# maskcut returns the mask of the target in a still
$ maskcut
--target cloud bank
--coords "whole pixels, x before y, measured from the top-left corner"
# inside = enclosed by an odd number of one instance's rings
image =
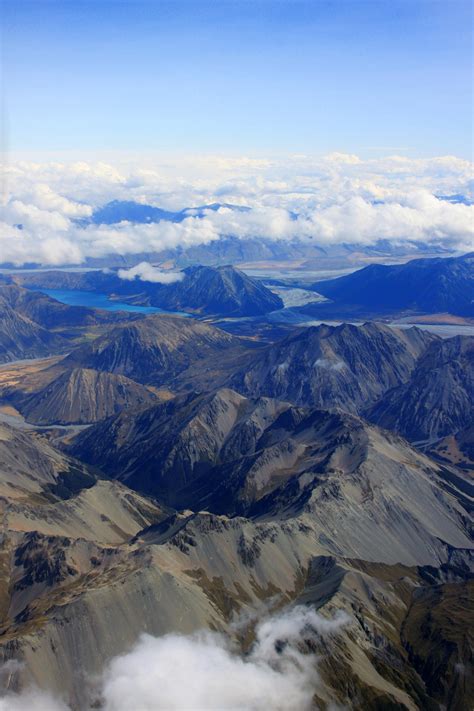
[[[191,158],[173,163],[110,165],[103,163],[17,163],[5,169],[6,188],[0,228],[0,262],[53,264],[80,264],[89,257],[103,257],[109,254],[135,254],[211,243],[227,235],[241,239],[296,240],[327,246],[343,243],[367,246],[384,239],[396,244],[406,241],[428,243],[466,251],[474,247],[474,208],[465,198],[472,195],[472,167],[469,162],[451,156],[427,159],[413,159],[397,156],[374,160],[363,160],[357,156],[336,153],[319,159],[303,156],[291,156],[284,159]],[[111,225],[87,224],[94,210],[112,200],[126,200],[174,210],[218,203],[232,206],[206,210],[202,217],[192,213],[182,221],[141,224],[122,222]]]
[[[105,671],[99,696],[105,711],[129,711],[135,709],[142,711],[186,711],[190,709],[256,711],[264,707],[268,711],[303,711],[311,707],[312,699],[318,684],[317,660],[313,654],[305,654],[302,650],[305,641],[328,637],[339,632],[350,619],[342,612],[330,621],[309,608],[296,607],[279,615],[266,619],[257,626],[255,643],[247,656],[241,656],[225,635],[204,631],[189,635],[169,634],[159,638],[143,635],[135,647],[128,653],[113,659]],[[70,711],[62,703],[40,692],[28,691],[18,695],[13,695],[0,699],[0,711]]]
[[[166,272],[156,268],[148,262],[142,262],[129,269],[118,269],[118,277],[124,280],[132,281],[136,279],[142,281],[155,283],[168,284],[180,281],[184,278],[184,272]]]

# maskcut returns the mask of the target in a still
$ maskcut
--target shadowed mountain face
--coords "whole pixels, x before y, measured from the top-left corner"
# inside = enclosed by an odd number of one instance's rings
[[[458,337],[432,343],[417,365],[407,382],[388,392],[368,412],[369,419],[382,426],[399,432],[412,441],[431,440],[453,434],[474,421],[474,337]]]
[[[144,205],[133,201],[126,201],[114,200],[95,210],[91,218],[82,220],[83,223],[89,222],[93,224],[116,224],[124,221],[143,224],[164,221],[179,222],[183,220],[185,215],[181,212],[173,212],[148,205]]]
[[[222,389],[211,395],[180,399],[137,413],[124,412],[79,434],[71,446],[71,453],[87,462],[92,462],[133,489],[153,495],[168,505],[196,510],[205,508],[217,513],[265,518],[294,516],[305,511],[315,512],[325,536],[338,524],[338,545],[351,546],[357,537],[360,549],[351,551],[351,555],[364,555],[376,560],[377,551],[386,544],[386,555],[392,550],[396,559],[392,535],[393,517],[403,518],[406,535],[416,519],[430,528],[430,517],[436,520],[437,497],[442,497],[445,470],[414,450],[404,441],[367,425],[363,420],[343,413],[299,408],[268,398],[249,400],[228,389]],[[384,527],[385,544],[378,535],[370,544],[370,537],[379,526]],[[451,481],[453,492],[465,483],[460,474]],[[346,521],[336,524],[339,509],[346,510]],[[366,520],[369,499],[371,515],[377,522]],[[423,501],[423,512],[417,508],[421,496]]]
[[[156,385],[171,385],[176,377],[195,363],[206,362],[205,368],[209,370],[213,365],[216,370],[221,366],[221,359],[231,355],[237,358],[246,351],[237,338],[206,324],[194,320],[158,315],[115,328],[92,342],[77,349],[62,362],[67,367],[82,367],[124,375],[139,382]]]
[[[57,271],[20,274],[14,276],[16,282],[27,287],[55,289],[74,289],[112,294],[138,304],[149,305],[173,311],[187,311],[200,314],[235,316],[247,316],[260,315],[283,307],[283,301],[258,281],[251,278],[232,266],[212,267],[195,266],[184,270],[182,280],[169,284],[149,282],[138,279],[130,280],[120,278],[116,273],[96,271],[88,272],[69,272]]]
[[[224,314],[228,316],[251,316],[260,315],[283,307],[283,303],[279,296],[275,295],[261,283],[249,277],[239,270],[231,266],[214,267],[194,266],[184,270],[185,277],[181,282],[177,282],[164,288],[158,298],[158,304],[167,309],[182,310],[192,309],[202,313],[213,314]]]
[[[7,303],[0,298],[0,362],[8,362],[19,359],[36,358],[60,352],[65,350],[67,342],[58,335],[50,332],[30,319],[20,314]]]
[[[155,223],[163,221],[178,223],[191,216],[198,217],[203,217],[207,211],[216,211],[223,207],[231,208],[240,211],[247,211],[249,208],[226,204],[216,203],[183,209],[178,211],[171,211],[145,204],[129,201],[114,200],[93,211],[91,218],[82,219],[77,222],[84,224],[90,223],[97,224],[115,224],[125,221],[140,224]]]
[[[322,407],[341,407],[350,412],[358,412],[370,402],[375,402],[387,390],[408,380],[418,359],[435,337],[415,328],[404,330],[393,329],[380,324],[368,323],[359,327],[348,324],[335,327],[325,325],[303,329],[257,354],[253,362],[231,379],[231,385],[245,394],[252,395],[258,394],[290,401],[294,403]]]
[[[474,252],[463,256],[450,258],[418,259],[401,265],[387,266],[374,264],[347,276],[314,284],[313,289],[335,302],[335,308],[354,307],[359,310],[374,313],[395,313],[407,311],[422,313],[449,313],[462,316],[474,316]]]

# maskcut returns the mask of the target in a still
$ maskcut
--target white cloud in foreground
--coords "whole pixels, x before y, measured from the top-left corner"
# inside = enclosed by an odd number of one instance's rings
[[[208,244],[225,236],[252,239],[312,241],[323,246],[345,243],[370,245],[381,239],[397,243],[408,241],[435,244],[461,250],[474,249],[474,209],[472,205],[451,202],[439,197],[472,192],[472,165],[468,162],[452,156],[422,159],[394,156],[373,160],[363,160],[356,156],[336,153],[319,159],[303,156],[290,156],[283,160],[265,160],[210,158],[177,162],[173,169],[167,164],[112,166],[102,163],[17,163],[5,169],[6,190],[0,225],[0,263],[10,261],[17,265],[30,261],[53,265],[81,263],[88,257],[103,257],[109,254],[132,254]],[[220,203],[251,207],[247,212],[225,208],[215,211],[208,210],[202,219],[192,215],[179,223],[92,225],[81,227],[77,222],[91,215],[94,209],[112,200],[132,201],[173,210]]]
[[[303,711],[311,707],[312,698],[318,686],[317,659],[313,654],[303,654],[300,645],[305,640],[327,637],[338,632],[350,619],[342,612],[332,620],[326,619],[310,608],[296,607],[286,612],[265,620],[256,627],[256,640],[249,655],[243,656],[233,649],[227,637],[213,632],[200,632],[190,635],[169,634],[159,638],[144,635],[130,652],[112,660],[104,673],[101,695],[104,711],[176,711],[229,709],[243,711]],[[66,707],[56,700],[48,706],[42,705],[48,697],[29,690],[20,695],[0,699],[0,711],[65,711]]]
[[[172,634],[158,639],[145,635],[133,651],[114,660],[108,668],[103,689],[106,711],[127,711],[131,708],[139,708],[144,711],[199,709],[237,709],[252,711],[264,708],[270,711],[302,711],[309,708],[318,682],[315,657],[301,653],[297,645],[305,638],[331,634],[339,630],[348,621],[345,615],[330,621],[310,609],[297,607],[284,614],[266,620],[257,627],[254,647],[246,658],[233,652],[224,636],[208,632],[199,633],[188,637]]]
[[[70,707],[52,696],[52,695],[37,689],[29,689],[20,694],[10,694],[4,697],[0,698],[0,711],[70,711]]]
[[[148,262],[142,262],[129,269],[118,269],[118,275],[120,279],[132,281],[136,279],[142,281],[155,283],[168,284],[180,281],[184,278],[184,274],[181,272],[166,272],[155,267]]]

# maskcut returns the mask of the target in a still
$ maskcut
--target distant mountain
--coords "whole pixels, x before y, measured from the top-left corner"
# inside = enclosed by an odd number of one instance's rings
[[[404,264],[390,266],[374,264],[349,275],[313,284],[312,289],[334,301],[334,308],[352,309],[356,311],[384,314],[404,312],[427,313],[449,313],[462,316],[474,316],[474,252],[458,257],[431,258],[413,260]],[[305,307],[306,312],[317,313],[318,306]]]
[[[249,277],[239,270],[231,266],[213,267],[196,266],[185,269],[183,279],[170,284],[148,282],[137,279],[131,281],[119,278],[118,273],[97,271],[83,272],[68,272],[62,271],[40,272],[15,275],[15,282],[27,287],[55,289],[75,289],[110,294],[137,303],[156,306],[168,310],[193,312],[199,314],[234,316],[247,316],[260,315],[283,307],[283,301],[260,282]]]
[[[257,394],[276,398],[298,404],[320,407],[340,407],[350,412],[358,412],[380,398],[387,390],[407,381],[418,360],[435,337],[417,328],[402,330],[371,322],[360,326],[345,324],[335,327],[325,325],[303,328],[256,353],[254,359],[230,379],[229,384],[240,392],[252,396]]]
[[[82,218],[78,221],[80,225],[93,224],[116,224],[125,221],[139,224],[154,223],[162,221],[178,223],[191,216],[202,218],[207,211],[216,211],[223,207],[245,212],[250,208],[223,203],[215,203],[194,207],[190,207],[177,211],[172,211],[133,201],[114,200],[94,210],[90,218]]]
[[[473,196],[471,191],[471,194],[467,194],[458,193],[446,195],[436,195],[437,199],[440,200],[449,202],[453,204],[459,204],[470,205],[474,204]]]
[[[85,424],[97,421],[125,409],[142,407],[156,402],[156,396],[145,387],[122,375],[82,368],[75,368],[66,371],[37,391],[25,395],[18,391],[10,399],[28,422],[41,425],[54,424]]]
[[[246,351],[240,340],[212,326],[190,319],[160,315],[152,315],[138,321],[116,327],[100,337],[72,352],[62,363],[65,367],[79,367],[119,374],[142,383],[171,386],[174,378],[195,364],[197,369],[203,368],[202,361],[206,361],[205,366],[208,371],[212,370],[212,365],[217,371],[222,365],[223,359],[229,356],[237,358]]]
[[[82,223],[89,222],[93,224],[115,224],[124,221],[139,223],[151,223],[163,220],[174,222],[178,222],[183,219],[182,212],[177,212],[169,211],[156,207],[131,201],[126,201],[114,200],[95,210],[90,219],[81,220]]]
[[[56,289],[77,290],[102,293],[112,292],[118,288],[122,287],[126,293],[127,287],[132,294],[133,292],[130,282],[125,282],[118,277],[116,272],[97,270],[81,272],[76,271],[54,270],[46,271],[22,272],[11,275],[13,280],[17,285],[30,289],[45,289],[52,290]]]
[[[419,361],[408,381],[388,392],[368,412],[369,419],[379,425],[399,432],[412,441],[432,440],[454,434],[474,421],[474,337],[459,336],[452,338],[433,342]]]
[[[182,281],[171,284],[163,288],[157,296],[151,300],[154,304],[170,310],[189,310],[207,314],[220,314],[228,316],[252,316],[259,315],[283,308],[283,301],[260,282],[249,277],[241,271],[228,265],[220,267],[193,266],[184,270],[185,277]]]

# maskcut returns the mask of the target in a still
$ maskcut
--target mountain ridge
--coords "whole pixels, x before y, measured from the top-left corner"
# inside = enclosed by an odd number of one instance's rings
[[[456,315],[470,317],[474,316],[474,251],[457,257],[428,258],[412,260],[400,265],[390,265],[373,264],[346,276],[331,280],[314,283],[311,288],[333,301],[332,309],[343,308],[382,314],[406,312],[423,313],[450,313]],[[304,309],[307,313],[316,313],[319,307],[313,305]]]

